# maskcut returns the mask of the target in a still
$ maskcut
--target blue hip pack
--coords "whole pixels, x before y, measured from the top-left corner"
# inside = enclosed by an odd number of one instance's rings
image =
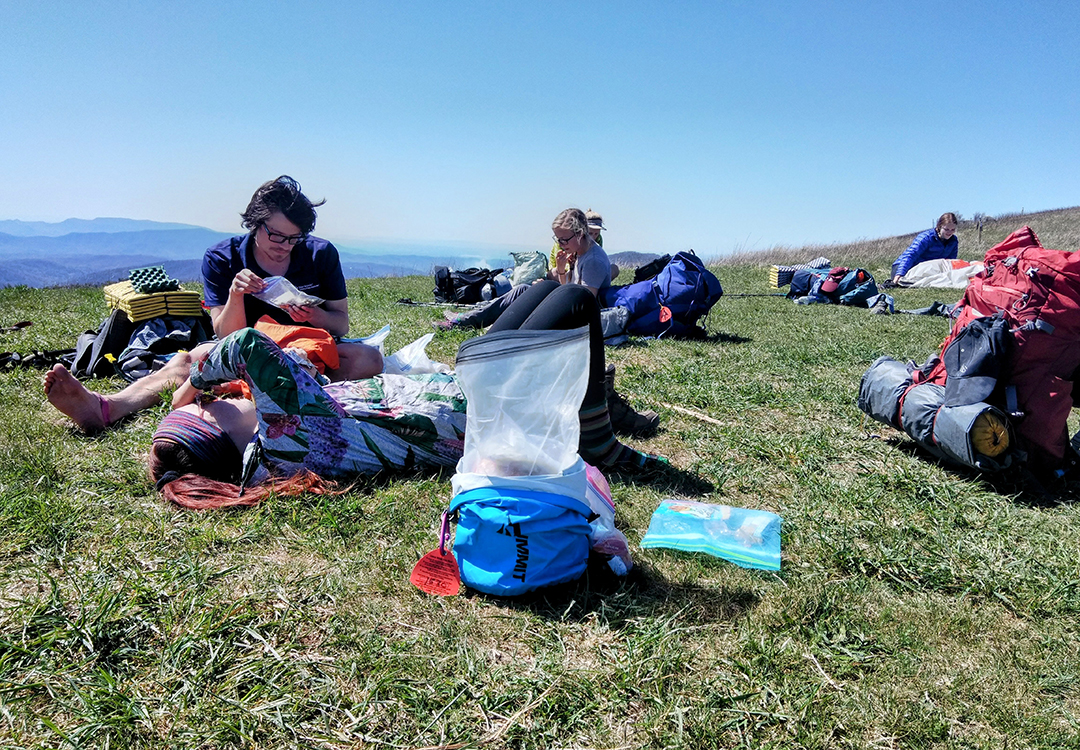
[[[575,580],[585,572],[590,546],[589,505],[562,495],[535,491],[485,487],[461,492],[452,500],[449,511],[458,519],[453,548],[464,584],[481,592],[503,596],[520,595],[541,587]]]

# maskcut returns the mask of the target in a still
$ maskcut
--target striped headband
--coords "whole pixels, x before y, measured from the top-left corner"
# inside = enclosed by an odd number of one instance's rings
[[[188,450],[201,463],[209,467],[219,468],[212,474],[221,474],[220,468],[223,463],[232,464],[235,468],[225,473],[234,474],[238,471],[242,460],[236,445],[219,426],[183,410],[176,410],[169,413],[159,424],[153,438],[154,441],[163,440],[175,443]]]

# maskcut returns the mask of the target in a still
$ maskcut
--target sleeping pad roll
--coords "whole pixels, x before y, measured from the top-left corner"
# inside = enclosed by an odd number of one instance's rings
[[[887,356],[882,356],[876,360],[864,374],[861,380],[858,407],[867,415],[879,421],[898,429],[902,429],[899,420],[899,405],[904,392],[914,383],[907,365]]]
[[[1009,450],[1010,438],[1007,418],[1000,410],[984,402],[955,406],[945,406],[945,386],[933,384],[912,385],[913,381],[906,365],[885,356],[876,360],[863,376],[860,386],[859,408],[872,418],[900,429],[926,450],[938,458],[982,471],[998,471],[1011,465],[1013,456]]]

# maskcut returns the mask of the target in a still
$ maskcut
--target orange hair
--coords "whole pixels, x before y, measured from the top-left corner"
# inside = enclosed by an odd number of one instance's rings
[[[244,489],[242,496],[238,485],[206,478],[197,474],[185,474],[165,484],[161,490],[165,499],[181,507],[196,510],[202,510],[256,505],[270,495],[294,496],[309,492],[315,494],[327,494],[330,490],[329,485],[311,471],[306,471],[291,477],[273,479],[265,483]]]
[[[245,488],[242,494],[240,486],[232,482],[206,477],[204,473],[212,473],[229,478],[238,476],[240,466],[224,473],[198,459],[187,448],[167,440],[156,440],[152,445],[148,461],[149,473],[166,499],[182,507],[197,510],[256,505],[270,495],[296,496],[303,493],[326,494],[335,492],[333,484],[325,481],[308,469],[290,477],[275,477],[261,484]]]

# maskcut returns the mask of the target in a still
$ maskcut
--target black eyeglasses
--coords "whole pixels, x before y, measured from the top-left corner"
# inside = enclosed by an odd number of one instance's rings
[[[290,236],[283,235],[272,231],[263,223],[262,228],[271,242],[282,244],[287,244],[291,246],[295,246],[304,240],[307,235],[301,234]]]
[[[576,234],[568,238],[563,239],[553,234],[553,239],[557,242],[560,247],[565,247],[578,236]]]

